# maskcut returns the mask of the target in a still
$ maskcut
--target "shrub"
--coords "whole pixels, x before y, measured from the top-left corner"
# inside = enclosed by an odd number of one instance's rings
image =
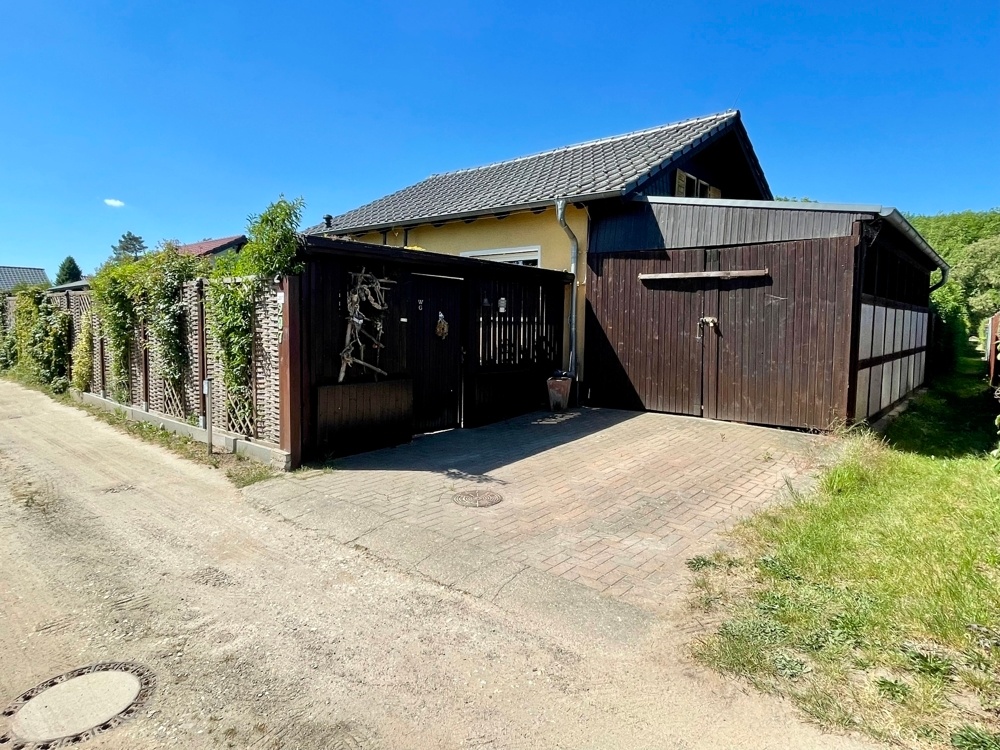
[[[238,254],[226,255],[218,259],[212,272],[206,300],[210,330],[218,345],[226,390],[233,408],[244,415],[253,410],[250,385],[252,364],[254,311],[256,303],[267,283],[283,275],[298,272],[297,255],[300,244],[298,228],[304,203],[301,198],[289,201],[282,196],[261,214],[249,217],[247,231],[248,242]]]
[[[180,386],[188,361],[185,334],[184,310],[181,301],[182,283],[198,277],[205,266],[200,258],[178,254],[175,242],[167,241],[156,252],[145,255],[136,260],[127,258],[105,264],[91,280],[97,311],[110,351],[114,397],[123,402],[128,394],[130,354],[136,344],[136,333],[140,325],[145,325],[148,335],[148,346],[155,354],[156,373],[175,387]]]
[[[93,323],[91,314],[84,314],[75,344],[72,351],[72,386],[80,391],[86,391],[90,388],[93,370]]]
[[[44,383],[51,384],[57,379],[66,379],[70,365],[70,350],[72,317],[66,310],[51,305],[47,299],[43,298],[38,308],[38,312],[32,332],[31,349],[30,354],[38,375]]]

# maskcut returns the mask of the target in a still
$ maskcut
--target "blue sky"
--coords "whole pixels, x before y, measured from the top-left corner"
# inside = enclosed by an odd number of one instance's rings
[[[44,266],[51,274],[68,253],[90,273],[127,229],[143,236],[151,247],[166,237],[188,242],[242,232],[248,214],[260,210],[280,194],[305,197],[309,224],[434,174],[738,106],[775,194],[834,201],[883,203],[920,213],[1000,206],[1000,4],[993,0],[961,2],[746,2],[565,3],[209,2],[7,1],[0,13],[0,264]]]

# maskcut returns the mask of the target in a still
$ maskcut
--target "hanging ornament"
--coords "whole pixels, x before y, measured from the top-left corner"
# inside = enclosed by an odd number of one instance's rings
[[[444,316],[443,312],[439,312],[438,319],[435,330],[436,335],[443,340],[447,337],[449,330],[449,325]]]

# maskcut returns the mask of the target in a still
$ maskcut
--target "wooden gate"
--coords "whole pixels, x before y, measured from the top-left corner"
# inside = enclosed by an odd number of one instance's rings
[[[461,304],[463,285],[463,279],[414,274],[409,325],[411,330],[414,426],[416,433],[429,432],[459,426],[461,418],[462,355]]]
[[[724,248],[637,252],[589,256],[587,340],[585,381],[594,403],[761,424],[827,428],[846,412],[849,368],[853,246],[826,239]]]

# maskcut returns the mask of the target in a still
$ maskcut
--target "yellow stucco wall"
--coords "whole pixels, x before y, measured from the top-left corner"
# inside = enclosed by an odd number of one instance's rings
[[[405,241],[409,247],[417,246],[429,251],[458,255],[467,251],[540,246],[540,267],[570,271],[570,242],[563,228],[558,224],[554,207],[538,213],[527,212],[512,214],[503,219],[488,217],[476,219],[467,223],[462,221],[450,222],[437,227],[429,224],[410,228]],[[566,221],[579,240],[577,332],[579,368],[582,375],[587,241],[589,222],[587,211],[573,206],[566,206]],[[404,245],[404,229],[387,231],[386,244],[396,246]],[[382,232],[374,232],[357,238],[362,241],[382,245]],[[568,358],[568,323],[564,349]]]

